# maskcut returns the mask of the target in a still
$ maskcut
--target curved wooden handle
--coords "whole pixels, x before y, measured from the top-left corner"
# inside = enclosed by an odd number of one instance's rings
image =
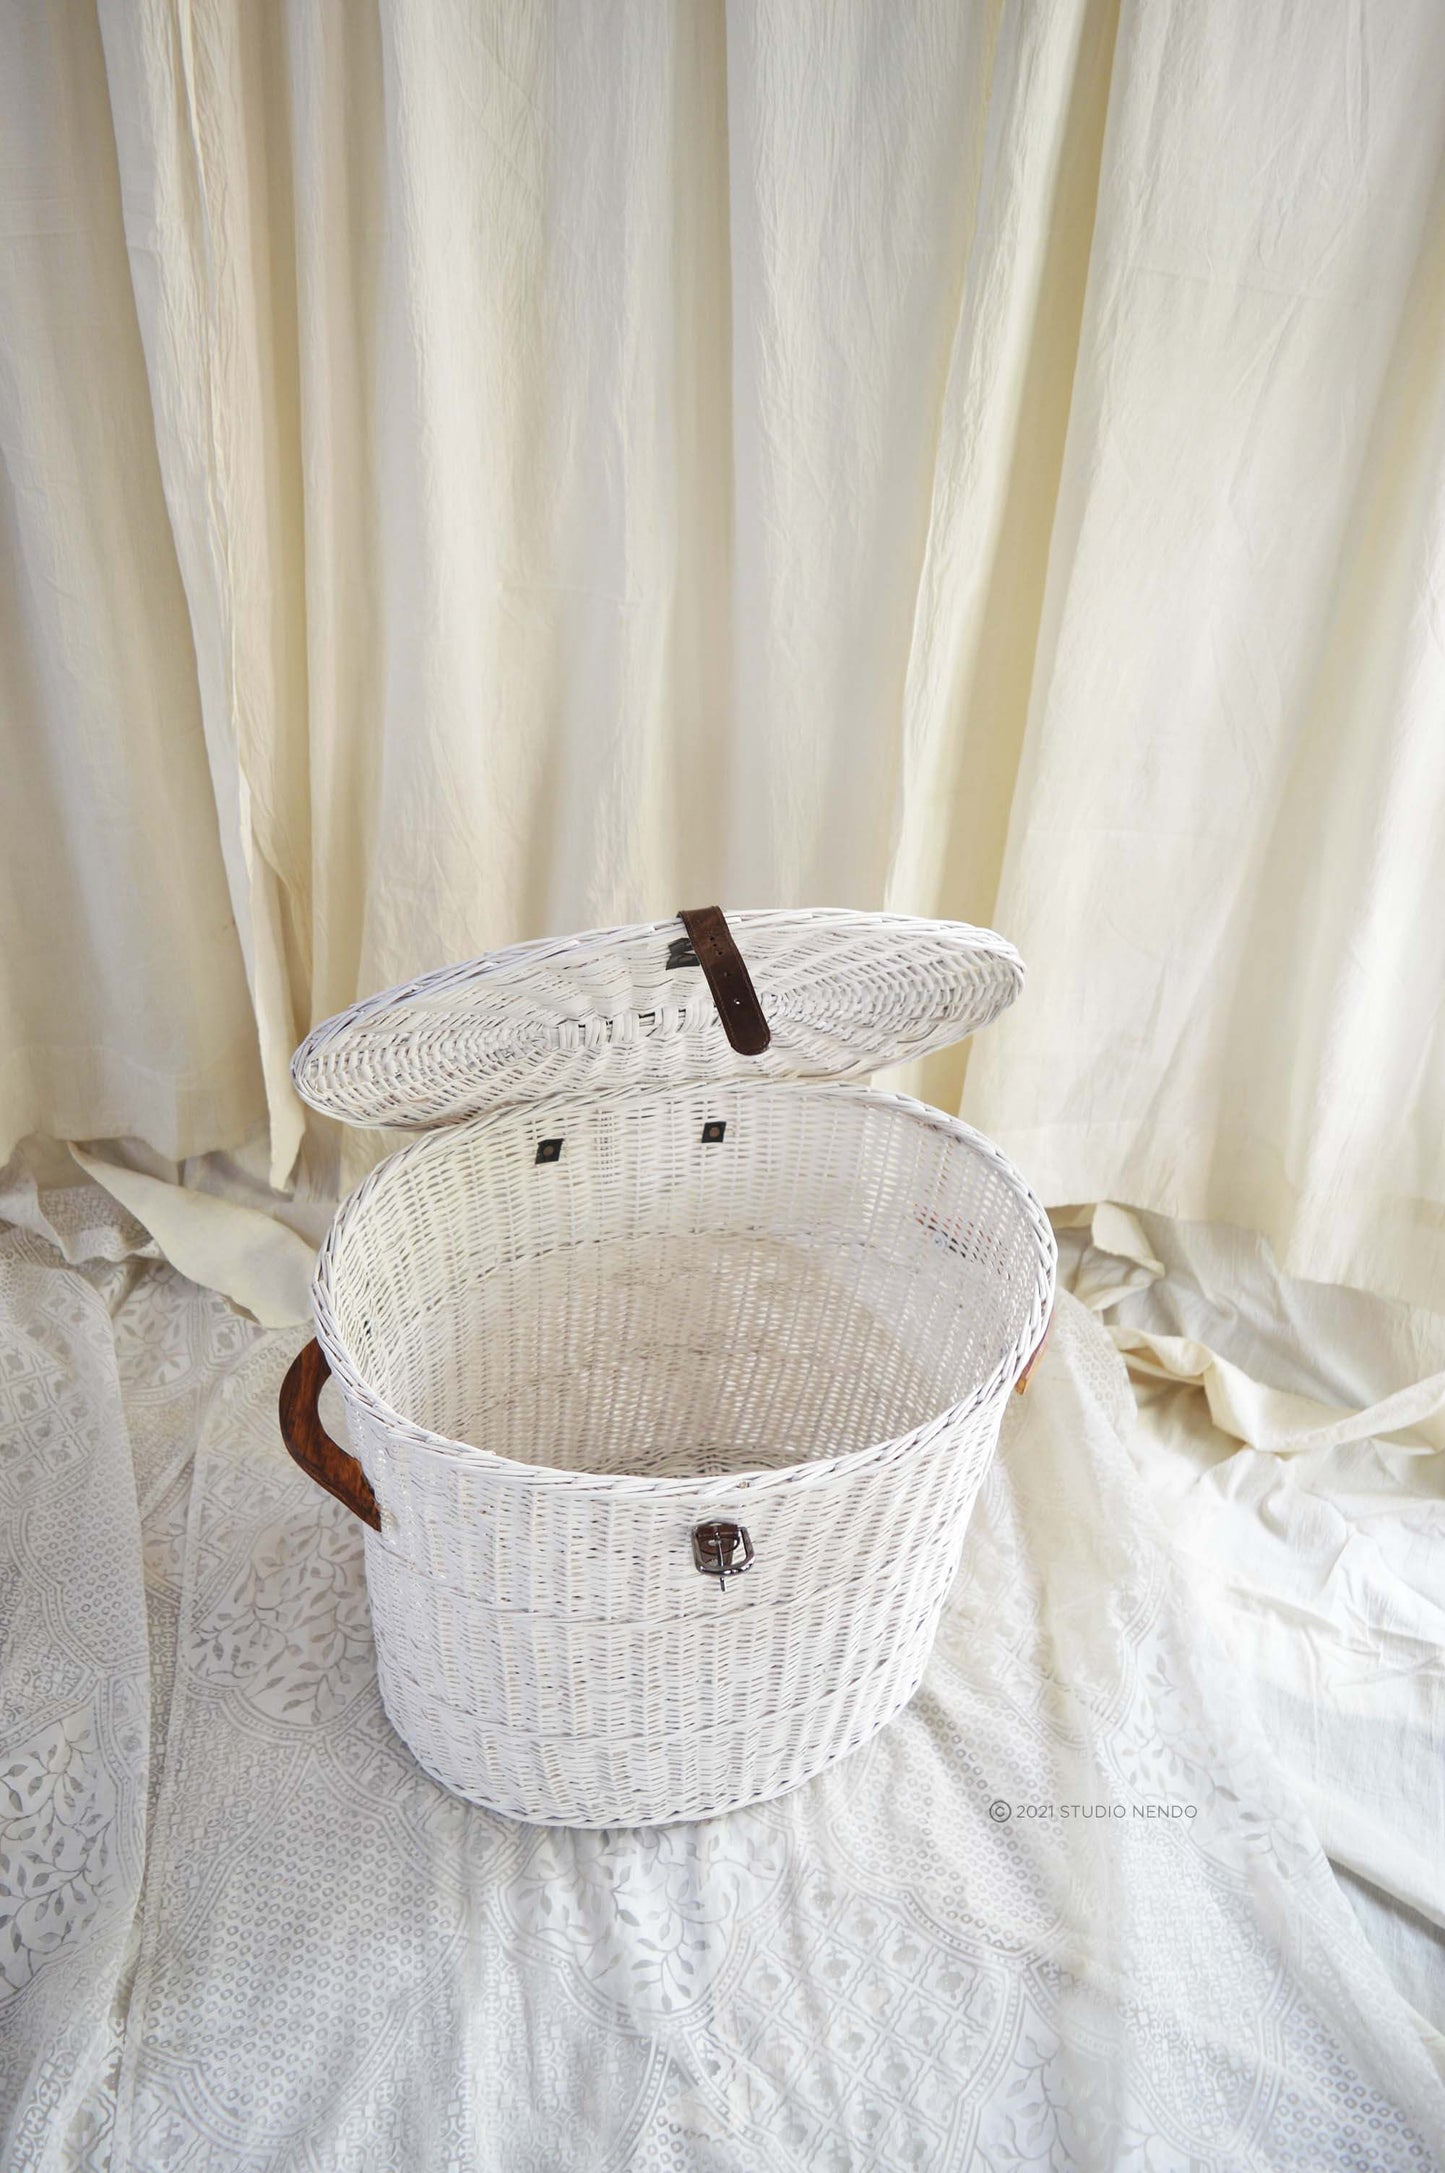
[[[371,1528],[381,1531],[381,1515],[371,1485],[358,1461],[329,1437],[319,1419],[318,1398],[331,1370],[318,1342],[313,1338],[299,1353],[287,1373],[280,1392],[279,1413],[281,1430],[287,1451],[308,1476]]]
[[[1051,1308],[1038,1342],[1025,1364],[1015,1383],[1015,1393],[1022,1395],[1026,1392],[1032,1375],[1046,1345],[1052,1324],[1052,1310]]]

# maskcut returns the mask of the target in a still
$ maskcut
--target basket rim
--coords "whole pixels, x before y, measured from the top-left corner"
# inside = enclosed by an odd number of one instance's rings
[[[315,1333],[339,1388],[411,1452],[486,1471],[493,1480],[537,1490],[564,1487],[576,1495],[644,1500],[731,1501],[738,1493],[753,1497],[779,1488],[816,1484],[901,1460],[916,1447],[994,1398],[1018,1377],[1041,1340],[1054,1298],[1058,1252],[1051,1223],[1028,1183],[992,1140],[964,1122],[910,1096],[838,1082],[743,1081],[724,1082],[731,1091],[842,1100],[897,1112],[942,1133],[991,1162],[1017,1200],[1039,1241],[1034,1289],[1025,1326],[989,1373],[967,1395],[904,1432],[834,1456],[780,1466],[746,1467],[725,1474],[652,1477],[634,1473],[595,1473],[527,1463],[431,1430],[400,1413],[361,1377],[331,1310],[331,1278],[342,1240],[386,1177],[433,1154],[450,1152],[482,1130],[518,1119],[517,1108],[493,1109],[460,1124],[423,1134],[404,1145],[374,1168],[338,1208],[321,1247],[311,1285]],[[578,1092],[529,1104],[530,1117],[597,1107],[598,1095]],[[647,1087],[604,1097],[607,1102],[649,1102],[696,1094],[696,1082],[667,1087]]]

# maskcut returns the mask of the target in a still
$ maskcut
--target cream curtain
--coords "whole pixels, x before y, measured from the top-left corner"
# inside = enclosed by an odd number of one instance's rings
[[[916,1083],[995,1132],[1052,1201],[1103,1198],[1264,1229],[1289,1268],[1429,1301],[1445,1267],[1445,918],[1434,898],[1445,823],[1439,576],[1445,372],[1445,18],[1432,0],[1317,0],[1309,7],[1091,0],[663,4],[134,0],[51,9],[16,0],[2,14],[0,697],[10,751],[3,808],[0,1150],[31,1130],[84,1140],[129,1135],[172,1157],[267,1137],[271,1180],[285,1183],[304,1133],[285,1065],[305,1025],[362,992],[479,948],[698,900],[880,905],[995,922],[1020,942],[1033,976],[1011,1020]]]

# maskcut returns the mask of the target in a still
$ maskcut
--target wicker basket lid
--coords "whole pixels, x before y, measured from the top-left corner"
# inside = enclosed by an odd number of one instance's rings
[[[1003,937],[961,924],[839,909],[721,913],[711,908],[664,921],[518,945],[374,995],[313,1029],[292,1060],[292,1076],[303,1099],[326,1114],[362,1125],[422,1130],[557,1093],[604,1093],[743,1078],[843,1080],[947,1046],[988,1023],[1012,1001],[1022,983],[1022,962]]]

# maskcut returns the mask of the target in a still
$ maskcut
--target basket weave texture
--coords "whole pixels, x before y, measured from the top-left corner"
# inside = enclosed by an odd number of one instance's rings
[[[317,1334],[341,1388],[351,1444],[381,1505],[381,1532],[366,1534],[367,1573],[385,1707],[422,1765],[450,1790],[520,1819],[585,1826],[690,1820],[786,1791],[856,1747],[894,1715],[918,1687],[1009,1390],[1038,1342],[1052,1298],[1054,1250],[1047,1217],[998,1150],[962,1123],[916,1102],[859,1088],[745,1078],[723,1061],[720,1077],[523,1101],[425,1135],[375,1170],[336,1217],[314,1282]],[[745,1526],[755,1551],[751,1569],[725,1583],[698,1573],[691,1534],[717,1518]],[[373,1047],[363,1093],[380,1087]]]
[[[675,920],[518,945],[381,993],[316,1027],[295,1054],[293,1075],[303,1098],[327,1113],[361,1125],[424,1130],[497,1108],[568,1092],[596,1093],[700,1081],[859,1078],[956,1042],[986,1024],[1015,999],[1022,982],[1022,963],[1003,937],[965,925],[835,909],[800,911],[750,910],[727,916],[772,1030],[771,1046],[760,1056],[740,1056],[729,1045],[702,973],[669,963],[682,930]]]

